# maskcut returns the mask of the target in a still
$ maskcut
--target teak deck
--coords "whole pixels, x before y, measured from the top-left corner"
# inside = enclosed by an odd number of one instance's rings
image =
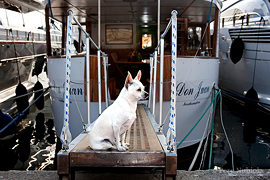
[[[126,140],[130,145],[129,150],[124,152],[120,152],[115,150],[107,151],[95,151],[90,148],[88,144],[88,133],[82,133],[75,139],[71,142],[69,151],[65,151],[61,150],[57,156],[58,162],[57,167],[59,176],[65,175],[69,175],[70,179],[74,179],[74,169],[82,167],[86,168],[97,167],[126,167],[149,168],[159,168],[163,169],[164,178],[166,174],[167,175],[175,176],[177,168],[176,158],[176,154],[171,153],[167,152],[165,145],[164,136],[157,132],[157,127],[151,115],[150,119],[149,117],[150,113],[145,111],[148,110],[142,105],[138,105],[137,112],[136,110],[137,117],[131,128],[127,131]]]

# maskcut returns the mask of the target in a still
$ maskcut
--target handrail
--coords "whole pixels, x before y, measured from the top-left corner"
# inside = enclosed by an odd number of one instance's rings
[[[165,36],[170,28],[170,27],[172,23],[172,17],[167,25],[166,29],[165,30],[161,36],[160,37],[164,39]],[[155,49],[156,50],[160,47],[161,43],[161,38],[160,41],[159,40],[158,44]]]
[[[252,15],[256,15],[260,17],[260,18],[264,20],[264,24],[265,26],[265,21],[263,17],[263,15],[262,17],[259,13],[255,12],[251,12],[247,13],[237,14],[234,15],[222,17],[222,27],[224,27],[224,19],[231,18],[233,18],[233,26],[235,26],[236,17],[243,17],[247,16],[246,25],[249,26],[249,16]]]
[[[151,102],[152,90],[152,78],[150,78],[149,94],[148,105],[149,110],[151,106]],[[152,77],[153,69],[153,63],[154,59],[153,56],[155,55],[151,54],[150,55],[150,77]]]
[[[67,149],[69,148],[69,143],[71,142],[72,138],[72,136],[69,127],[69,121],[70,111],[69,113],[70,107],[70,96],[69,91],[70,87],[71,69],[71,50],[70,50],[72,35],[72,11],[68,11],[67,22],[67,33],[66,44],[66,48],[65,75],[65,84],[64,95],[63,114],[64,112],[63,121],[63,125],[62,130],[60,135],[60,139],[62,143],[62,148],[66,150]],[[87,49],[88,51],[88,46]]]
[[[72,10],[68,10],[67,25],[67,32],[66,53],[66,69],[65,80],[64,111],[64,121],[63,126],[60,137],[63,147],[63,149],[68,149],[69,147],[69,143],[71,142],[72,138],[69,128],[69,108],[70,96],[68,91],[70,88],[70,84],[71,62],[71,52],[70,50],[72,34],[72,18],[86,36],[86,62],[87,84],[87,120],[89,125],[91,123],[90,118],[90,88],[88,84],[90,84],[90,57],[89,59],[90,54],[89,50],[90,44],[89,40],[91,41],[98,50],[97,53],[98,59],[98,78],[99,110],[99,116],[101,113],[101,77],[100,58],[100,53],[102,53],[103,60],[104,64],[105,84],[105,88],[107,84],[106,71],[107,64],[105,59],[108,57],[95,43],[87,32],[83,29],[81,25],[78,21],[73,14]],[[105,92],[106,98],[106,106],[108,106],[107,92]]]
[[[176,81],[176,67],[177,45],[177,11],[173,10],[171,14],[172,15],[168,24],[165,30],[161,36],[161,38],[155,50],[153,57],[151,57],[151,60],[154,60],[154,77],[153,98],[153,111],[152,113],[155,117],[155,107],[156,85],[156,74],[157,56],[158,48],[161,47],[160,56],[160,95],[159,99],[160,103],[159,112],[159,131],[162,131],[162,118],[163,96],[163,77],[164,55],[164,38],[167,33],[172,26],[172,58],[171,79],[171,102],[170,109],[171,113],[170,117],[169,128],[167,135],[167,140],[168,142],[170,138],[172,139],[168,145],[168,149],[170,149],[170,151],[174,151],[175,149],[174,147],[176,143],[176,132],[175,125],[176,121],[175,117],[176,111],[176,99],[175,101],[176,95],[176,85],[175,87]],[[152,66],[151,68],[151,72],[150,79],[152,80],[153,77],[152,72]],[[153,63],[151,61],[151,67]],[[150,102],[148,106],[150,107]]]
[[[235,14],[236,15],[226,16],[221,18],[228,18],[239,17],[249,15],[259,15],[257,16],[262,17],[259,13],[255,12],[251,12],[249,13]]]
[[[102,55],[102,57],[108,57],[108,55],[99,48],[90,36],[85,30],[75,17],[72,13],[71,13],[73,18],[73,19],[76,23],[86,36],[92,43],[97,49],[98,61],[98,81],[99,97],[99,116],[101,113],[101,80],[100,76],[101,78],[100,65],[100,52]],[[68,13],[71,12],[72,12],[72,10],[68,10]],[[107,81],[106,76],[105,77],[105,81]],[[105,65],[104,65],[105,67],[107,66]],[[104,83],[107,84],[107,82]],[[105,94],[107,94],[106,92]],[[105,61],[104,62],[105,64]],[[105,73],[106,75],[106,72]]]
[[[101,50],[95,43],[90,36],[84,29],[82,26],[75,17],[75,16],[72,15],[73,19],[79,27],[89,39],[97,49],[97,50],[101,52],[103,56],[106,56],[104,57],[109,56],[107,54],[102,51]],[[72,13],[72,10],[68,10],[68,12],[71,11]]]

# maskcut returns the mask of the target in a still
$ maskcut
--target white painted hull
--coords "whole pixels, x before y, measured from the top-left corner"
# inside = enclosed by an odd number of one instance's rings
[[[179,96],[177,98],[177,120],[176,124],[177,132],[177,142],[181,141],[182,139],[199,119],[210,103],[213,84],[218,82],[218,73],[219,59],[202,59],[196,58],[193,62],[193,58],[177,58],[177,85],[181,82],[186,82],[185,88],[194,89],[190,95],[182,95],[179,88],[177,91]],[[82,121],[80,114],[81,113],[84,123],[87,124],[87,105],[84,99],[84,57],[71,58],[71,82],[77,82],[75,83],[71,83],[71,90],[74,90],[70,98],[70,125],[69,127],[73,138],[83,131]],[[51,87],[50,92],[55,125],[58,137],[60,135],[63,124],[63,113],[64,103],[63,103],[65,75],[65,58],[52,58],[48,60],[48,73]],[[180,148],[192,145],[200,141],[202,135],[209,115],[209,110],[198,125],[180,147]],[[91,123],[98,117],[98,103],[92,101],[91,106]],[[169,108],[169,102],[164,102],[163,115],[165,117]],[[197,98],[198,87],[201,83],[201,87],[207,87],[204,93],[199,93]],[[156,104],[156,112],[158,112],[159,105],[158,101]],[[164,127],[164,133],[169,128],[166,124]],[[156,113],[155,117],[158,123],[159,114]],[[105,101],[102,105],[103,110],[105,107]],[[73,93],[75,92],[82,92],[80,93]]]
[[[182,140],[188,133],[200,118],[203,114],[211,102],[212,90],[213,84],[218,85],[219,61],[218,59],[182,58],[177,58],[177,76],[176,80],[178,85],[176,90],[177,92],[177,99],[176,106],[177,110],[176,117],[176,133],[177,138],[176,140],[177,144],[182,141]],[[200,141],[208,119],[211,112],[209,109],[196,127],[179,147],[179,148],[183,148],[194,144]],[[168,127],[169,116],[167,114],[170,107],[170,103],[170,101],[163,102],[163,122],[167,116],[167,120],[162,131],[166,134]],[[155,109],[155,118],[158,123],[159,121],[159,102],[156,102]],[[186,82],[185,83],[184,87],[182,82]],[[151,108],[151,112],[153,111]]]
[[[258,0],[250,0],[247,2],[239,2],[227,9],[225,9],[221,17],[232,16],[233,11],[232,10],[237,7],[243,12],[248,13],[259,12],[263,19],[263,20],[257,15],[250,16],[249,25],[247,25],[246,17],[243,22],[245,26],[241,26],[243,20],[236,20],[234,27],[232,19],[224,23],[224,27],[220,28],[220,38],[219,42],[220,46],[220,62],[219,85],[222,89],[243,97],[248,90],[253,86],[258,94],[259,101],[263,103],[270,104],[270,85],[269,81],[270,71],[270,49],[269,51],[270,40],[269,11],[270,5],[268,1]],[[244,51],[241,60],[235,64],[230,60],[231,44],[236,37],[241,38],[244,43]],[[264,104],[261,104],[269,109],[270,107]],[[264,26],[264,19],[266,23]]]
[[[219,86],[224,90],[235,94],[243,97],[248,90],[253,86],[258,94],[259,101],[263,103],[262,105],[269,109],[270,107],[265,104],[270,104],[270,85],[269,81],[270,71],[270,49],[269,51],[270,41],[269,37],[270,35],[270,27],[267,22],[265,26],[262,21],[260,26],[260,17],[254,17],[249,20],[250,24],[248,27],[246,24],[246,18],[244,21],[244,26],[241,28],[242,21],[240,20],[236,21],[235,26],[232,25],[232,21],[225,23],[223,28],[220,29],[220,61]],[[239,62],[235,64],[230,60],[231,45],[233,41],[236,37],[241,38],[244,43],[244,49],[242,57]],[[270,7],[269,2],[267,2],[260,4],[256,1],[249,1],[260,6],[263,10],[268,12],[263,14],[269,14],[269,10],[265,7]],[[269,20],[269,16],[263,16],[264,20],[267,21]],[[259,9],[256,11],[261,12],[261,10]],[[245,12],[249,12],[247,9]],[[230,10],[228,8],[228,13]]]
[[[220,64],[220,69],[219,82],[220,88],[238,95],[242,96],[253,86],[258,94],[259,101],[265,103],[270,104],[270,85],[269,81],[270,71],[270,58],[269,43],[258,43],[258,50],[256,62],[255,73],[254,70],[255,63],[256,49],[257,43],[245,43],[245,49],[243,54],[243,58],[236,64],[233,64],[229,56],[229,51],[225,51],[224,49],[219,49],[221,50],[220,55],[221,55]],[[231,43],[227,43],[227,45],[229,48]],[[254,77],[254,85],[253,82],[253,75]]]
[[[70,125],[70,129],[73,139],[83,131],[83,125],[82,121],[87,125],[87,104],[84,98],[84,71],[85,61],[84,57],[71,58],[71,93],[70,99],[70,115],[69,119]],[[65,58],[53,58],[48,60],[48,72],[49,82],[51,87],[50,89],[50,93],[52,105],[52,109],[54,117],[54,122],[57,134],[59,137],[63,126],[64,112],[63,110],[64,106],[64,101],[65,73]],[[99,115],[98,112],[98,102],[91,102],[90,106],[91,116],[90,118],[92,123]],[[105,109],[105,101],[102,105],[102,109]],[[72,82],[76,82],[76,84],[72,83]]]

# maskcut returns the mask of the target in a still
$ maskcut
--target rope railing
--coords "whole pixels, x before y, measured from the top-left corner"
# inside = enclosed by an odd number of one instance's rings
[[[66,55],[66,72],[65,77],[66,75],[65,85],[64,108],[64,121],[63,126],[60,137],[63,147],[63,149],[68,149],[69,143],[70,143],[72,139],[71,134],[69,128],[69,107],[70,97],[69,92],[68,94],[70,88],[71,58],[71,52],[70,50],[72,34],[72,18],[86,36],[86,68],[87,78],[86,82],[87,86],[86,90],[87,96],[87,119],[89,125],[91,123],[90,118],[90,63],[90,51],[89,53],[90,41],[91,41],[93,45],[97,48],[98,72],[98,84],[99,114],[101,114],[101,72],[100,63],[101,65],[100,59],[101,57],[100,52],[102,55],[104,66],[105,84],[105,88],[107,85],[107,62],[108,55],[101,51],[101,50],[95,43],[90,36],[84,29],[80,23],[78,21],[73,14],[71,10],[68,10],[67,25],[67,32]],[[106,87],[105,90],[106,108],[108,105],[108,96],[107,89]]]
[[[176,81],[176,71],[177,39],[177,11],[173,10],[171,14],[172,15],[168,24],[161,37],[160,41],[159,41],[154,53],[153,54],[150,59],[152,59],[151,60],[150,80],[152,84],[152,77],[154,81],[153,88],[153,111],[152,113],[154,117],[155,115],[155,102],[156,90],[157,66],[157,62],[158,48],[160,47],[160,86],[159,90],[160,90],[159,96],[160,94],[159,100],[160,104],[159,111],[159,131],[162,131],[162,119],[163,97],[163,79],[164,57],[164,38],[165,36],[168,32],[171,27],[172,31],[172,58],[171,79],[171,95],[170,116],[169,129],[167,133],[168,150],[169,148],[171,152],[172,151],[176,150],[175,149],[174,147],[176,143],[176,131],[175,127],[176,119],[176,99],[176,85],[175,87]],[[152,76],[152,68],[154,68],[154,79]],[[148,107],[150,107],[150,99],[149,102]],[[150,90],[151,92],[152,88],[150,85]],[[153,64],[153,60],[154,62],[154,67]]]
[[[90,36],[85,30],[75,17],[75,16],[72,15],[73,19],[76,23],[86,36],[88,39],[89,37],[89,39],[92,43],[97,49],[99,51],[100,51],[101,54],[106,57],[108,56],[105,52],[101,51],[101,50],[92,39]],[[67,11],[70,12],[70,11],[73,12],[71,10]]]

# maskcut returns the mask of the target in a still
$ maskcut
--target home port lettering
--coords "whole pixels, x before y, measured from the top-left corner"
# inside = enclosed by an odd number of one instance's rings
[[[193,87],[187,87],[186,83],[182,82],[179,83],[176,87],[176,95],[179,96],[194,96],[194,100],[196,100],[199,96],[204,94],[209,93],[210,89],[210,87],[208,86],[203,86],[203,81],[202,81],[198,84],[197,88]]]

